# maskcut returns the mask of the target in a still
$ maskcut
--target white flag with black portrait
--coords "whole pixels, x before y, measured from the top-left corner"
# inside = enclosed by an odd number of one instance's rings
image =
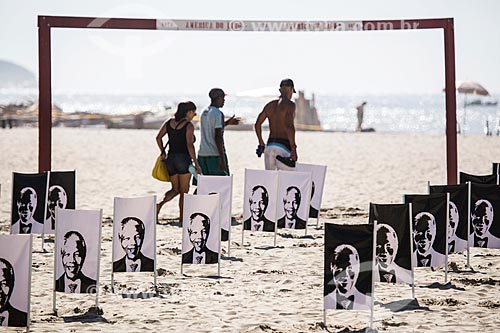
[[[321,207],[322,198],[327,167],[324,165],[315,165],[311,164],[297,163],[296,166],[295,171],[304,172],[311,172],[311,194],[309,214],[309,218],[318,218]]]
[[[432,194],[430,195],[404,195],[405,203],[412,203],[412,209],[413,219],[412,230],[414,245],[414,261],[417,267],[438,267],[447,265],[447,236],[448,214],[448,194]]]
[[[113,243],[113,272],[154,272],[155,246],[156,242],[155,237],[155,230],[156,222],[155,215],[156,205],[154,196],[131,198],[114,198]]]
[[[26,327],[29,323],[30,301],[31,271],[31,235],[0,235],[0,327],[4,326],[17,327]]]
[[[279,176],[277,217],[278,217],[277,224],[278,228],[295,229],[306,229],[309,215],[311,184],[311,172],[283,171],[278,171]]]
[[[413,283],[411,242],[413,241],[411,235],[411,220],[409,204],[378,204],[370,203],[369,223],[373,224],[377,220],[376,237],[375,264],[374,280],[379,282],[411,284]]]
[[[220,194],[204,195],[190,195],[186,194],[184,197],[183,222],[182,255],[182,264],[216,264],[219,262],[220,250]]]
[[[47,211],[44,226],[44,234],[55,234],[55,216],[56,208],[65,209],[76,209],[76,171],[51,171],[49,178],[49,186],[47,200]]]
[[[13,184],[11,218],[11,234],[42,234],[46,213],[46,203],[48,187],[48,173],[30,174],[13,173]]]
[[[430,186],[430,194],[439,193],[450,193],[448,225],[448,254],[455,253],[467,250],[468,229],[469,203],[469,184],[460,184],[458,185],[436,185]]]
[[[479,184],[491,184],[493,185],[498,184],[499,178],[500,177],[498,174],[494,173],[490,175],[476,175],[468,174],[460,171],[459,176],[460,184],[464,184],[468,182]]]
[[[198,178],[197,194],[204,195],[219,193],[221,202],[221,241],[228,241],[231,224],[232,208],[232,194],[233,176],[206,176],[200,175]]]
[[[341,225],[325,223],[324,284],[324,309],[352,310],[370,310],[372,303],[372,289],[373,255],[374,239],[373,235],[374,229],[374,224],[354,225]]]
[[[469,239],[471,247],[492,248],[500,248],[500,185],[494,185],[472,184],[471,191],[471,234]]]
[[[277,203],[278,191],[278,171],[256,170],[245,169],[244,201],[243,218],[243,226],[244,230],[275,232],[276,222]]]
[[[56,242],[54,260],[55,276],[54,287],[56,292],[73,293],[96,293],[99,273],[100,245],[101,222],[102,212],[97,210],[79,210],[57,209],[56,216]]]

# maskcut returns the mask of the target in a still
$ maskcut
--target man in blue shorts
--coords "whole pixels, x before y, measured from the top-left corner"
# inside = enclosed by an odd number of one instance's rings
[[[224,106],[225,100],[225,94],[223,90],[219,88],[214,88],[210,90],[209,95],[211,102],[210,106],[202,112],[200,123],[201,138],[200,147],[198,153],[198,161],[204,175],[230,175],[227,158],[225,150],[223,137],[224,131],[224,127],[228,125],[239,125],[239,119],[234,116],[225,121],[224,115],[220,109]],[[196,180],[193,178],[193,184],[196,185]]]

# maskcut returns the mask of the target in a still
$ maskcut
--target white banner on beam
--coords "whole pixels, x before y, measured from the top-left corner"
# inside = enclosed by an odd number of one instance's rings
[[[156,30],[180,30],[203,31],[264,31],[287,32],[307,32],[330,31],[363,31],[363,21],[253,21],[231,20],[181,20],[159,19],[156,22]]]

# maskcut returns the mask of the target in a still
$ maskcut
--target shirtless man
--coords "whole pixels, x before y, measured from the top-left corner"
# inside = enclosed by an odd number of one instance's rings
[[[293,170],[294,168],[276,159],[278,156],[293,161],[297,161],[294,120],[295,114],[295,104],[291,99],[294,92],[295,94],[294,84],[291,79],[285,79],[281,81],[279,92],[281,94],[279,98],[268,103],[259,115],[255,124],[255,130],[259,143],[256,153],[260,157],[263,151],[264,153],[266,170]],[[269,129],[270,131],[267,145],[265,145],[262,135],[262,124],[267,118],[269,121]]]

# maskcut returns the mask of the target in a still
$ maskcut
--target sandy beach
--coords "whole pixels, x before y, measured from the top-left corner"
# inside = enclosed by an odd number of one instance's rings
[[[123,298],[122,294],[153,291],[153,276],[146,273],[116,276],[115,294],[110,292],[113,197],[161,196],[170,186],[151,178],[151,169],[158,153],[154,130],[53,129],[52,170],[77,170],[77,209],[103,209],[102,251],[100,277],[99,311],[93,311],[94,297],[58,295],[58,316],[52,314],[53,242],[46,243],[47,253],[42,253],[40,236],[34,239],[31,308],[32,332],[327,332],[363,331],[368,325],[369,312],[328,311],[326,328],[323,323],[323,223],[367,223],[369,203],[400,203],[404,194],[427,193],[427,183],[446,184],[445,135],[381,133],[297,133],[298,153],[300,162],[328,165],[319,229],[311,219],[307,236],[302,232],[278,232],[277,247],[273,247],[273,235],[247,232],[241,245],[244,168],[263,169],[263,161],[255,156],[257,141],[254,132],[226,131],[225,138],[230,167],[234,179],[232,215],[237,219],[232,229],[231,257],[227,253],[227,243],[222,246],[221,278],[216,278],[217,266],[185,267],[184,275],[180,275],[181,229],[178,220],[177,200],[168,203],[161,212],[157,232],[158,296],[144,299]],[[433,331],[496,332],[500,329],[500,250],[471,249],[471,261],[474,271],[466,268],[464,254],[450,255],[449,284],[444,285],[444,270],[416,269],[416,301],[412,301],[410,286],[376,284],[374,328],[380,331],[407,332]],[[12,172],[36,172],[38,167],[38,129],[16,128],[11,130],[0,130],[0,185],[0,233],[9,233],[12,188]],[[458,137],[459,170],[473,174],[491,174],[491,163],[500,161],[499,137],[471,136]]]

